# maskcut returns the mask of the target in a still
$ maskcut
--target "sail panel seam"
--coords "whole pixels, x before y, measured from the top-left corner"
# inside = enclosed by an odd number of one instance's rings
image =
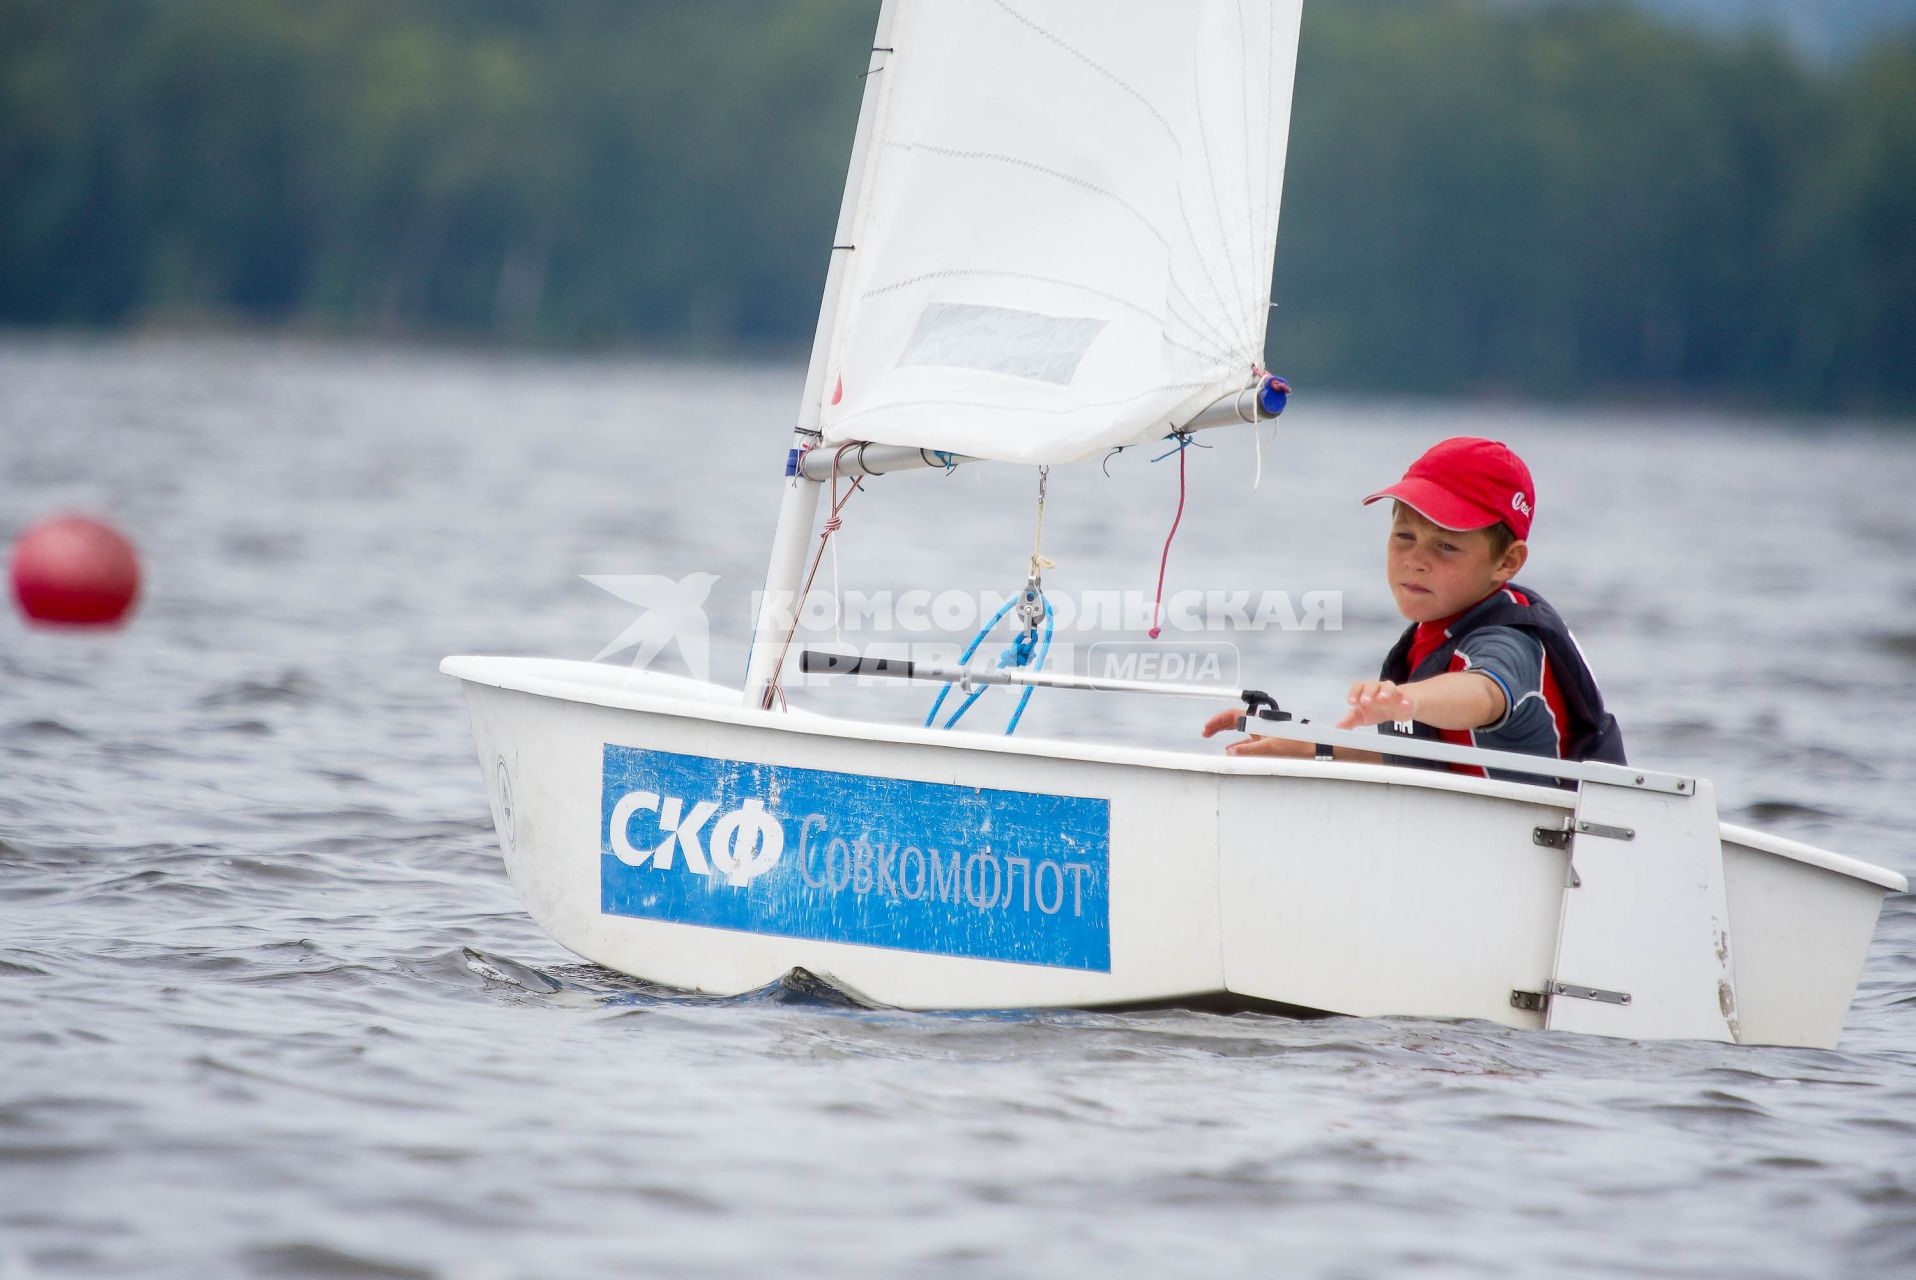
[[[1110,200],[1128,212],[1170,252],[1174,251],[1170,241],[1144,212],[1118,194],[1084,179],[1034,161],[1003,153],[952,148],[930,143],[887,141],[881,144],[884,148],[927,152],[942,158],[981,161],[992,161],[1031,171],[1053,178]]]
[[[1071,55],[1130,95],[1159,123],[1182,158],[1183,152],[1182,141],[1168,119],[1144,94],[1115,73],[1061,37],[1014,10],[1003,0],[996,0],[997,7],[1014,20]]]

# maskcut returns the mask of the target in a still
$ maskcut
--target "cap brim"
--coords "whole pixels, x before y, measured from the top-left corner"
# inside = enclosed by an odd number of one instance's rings
[[[1391,487],[1373,494],[1362,500],[1366,505],[1389,497],[1402,502],[1438,526],[1455,531],[1470,531],[1489,527],[1499,522],[1499,517],[1455,496],[1432,482],[1421,478],[1407,477]]]

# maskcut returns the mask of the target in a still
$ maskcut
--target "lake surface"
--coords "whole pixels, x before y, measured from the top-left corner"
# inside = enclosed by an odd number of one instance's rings
[[[1916,1274],[1916,907],[1891,899],[1837,1052],[1617,1042],[1461,1023],[1167,1012],[903,1016],[785,990],[716,1003],[664,997],[566,955],[527,919],[503,877],[457,683],[435,672],[448,652],[595,656],[637,612],[580,575],[713,573],[711,675],[738,680],[802,372],[795,368],[516,358],[218,341],[37,341],[0,341],[0,534],[74,507],[113,517],[143,550],[147,592],[130,627],[104,636],[40,631],[0,616],[0,1277],[543,1277],[761,1275],[1883,1276]],[[1916,432],[1874,424],[1340,399],[1301,389],[1274,438],[1220,432],[1192,454],[1167,588],[1339,593],[1341,627],[1234,633],[1244,678],[1308,713],[1333,710],[1347,681],[1370,674],[1398,627],[1380,572],[1386,513],[1357,503],[1441,436],[1504,438],[1529,459],[1541,490],[1529,581],[1571,617],[1640,761],[1714,777],[1724,816],[1915,874]],[[986,468],[883,479],[848,507],[835,572],[847,589],[1013,591],[1022,586],[1034,518],[1032,472]],[[1139,451],[1051,473],[1044,542],[1055,592],[1150,592],[1177,498],[1177,461]],[[1019,732],[1190,747],[1205,706],[1041,692]],[[928,690],[796,691],[807,705],[915,723]]]

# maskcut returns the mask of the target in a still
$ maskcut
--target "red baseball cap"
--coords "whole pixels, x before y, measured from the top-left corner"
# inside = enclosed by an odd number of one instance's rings
[[[1519,540],[1528,539],[1536,497],[1531,475],[1525,463],[1503,443],[1480,438],[1456,437],[1435,444],[1412,464],[1401,481],[1364,499],[1365,505],[1386,498],[1396,498],[1444,528],[1462,531],[1486,528],[1500,522],[1508,525]]]

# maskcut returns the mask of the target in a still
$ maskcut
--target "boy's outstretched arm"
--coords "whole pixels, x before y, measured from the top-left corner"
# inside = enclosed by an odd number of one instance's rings
[[[1460,671],[1441,674],[1424,680],[1399,684],[1385,680],[1364,681],[1353,684],[1347,698],[1351,709],[1337,726],[1346,729],[1392,721],[1418,721],[1438,729],[1471,730],[1495,724],[1505,716],[1506,699],[1500,682],[1483,671]]]
[[[1349,729],[1391,721],[1416,720],[1440,729],[1474,729],[1497,723],[1505,714],[1506,700],[1500,683],[1483,671],[1460,671],[1400,685],[1387,680],[1363,681],[1352,684],[1347,700],[1352,708],[1335,727]],[[1226,745],[1227,755],[1309,758],[1315,754],[1312,744],[1287,739],[1251,737]],[[1243,708],[1230,708],[1216,713],[1203,727],[1204,738],[1235,729]],[[1377,763],[1383,759],[1382,753],[1336,747],[1333,758],[1344,762]]]

